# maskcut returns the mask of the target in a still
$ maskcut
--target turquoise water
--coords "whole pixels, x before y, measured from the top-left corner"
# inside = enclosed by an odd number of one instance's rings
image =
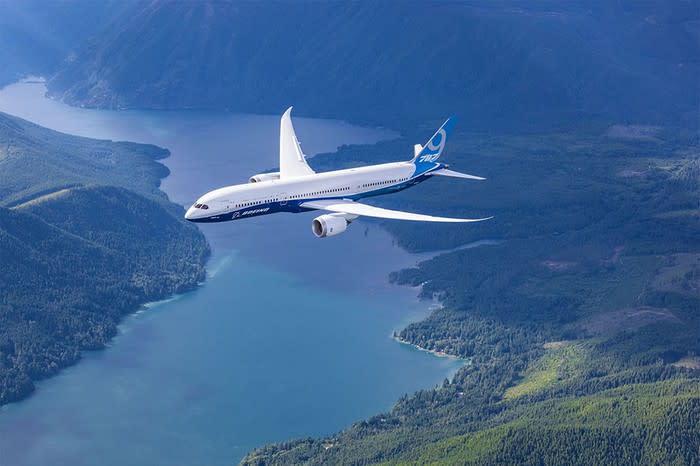
[[[119,334],[105,351],[86,353],[80,363],[39,384],[33,397],[0,409],[0,465],[231,465],[252,448],[266,443],[304,436],[329,434],[364,418],[388,409],[403,394],[438,384],[462,364],[457,360],[437,357],[394,342],[391,331],[427,314],[427,304],[415,301],[415,290],[387,285],[387,273],[423,258],[410,255],[393,246],[391,237],[371,223],[355,222],[344,235],[319,241],[309,231],[313,214],[282,214],[217,225],[205,225],[203,229],[214,249],[207,280],[198,290],[150,305],[124,321]],[[206,112],[113,112],[71,108],[43,97],[43,84],[23,83],[0,90],[0,110],[58,130],[92,137],[150,142],[172,149],[172,156],[163,162],[172,170],[162,187],[175,202],[188,205],[201,193],[220,186],[245,181],[249,175],[276,166],[279,117]],[[295,119],[297,132],[306,153],[331,151],[343,143],[368,143],[394,136],[388,131],[355,127],[335,120]]]

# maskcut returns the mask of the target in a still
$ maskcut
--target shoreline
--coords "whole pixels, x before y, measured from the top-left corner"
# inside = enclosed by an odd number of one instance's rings
[[[161,319],[157,315],[166,309],[168,304],[181,298],[192,291],[197,291],[221,272],[236,263],[235,252],[222,249],[219,247],[215,250],[211,250],[209,255],[204,261],[204,276],[200,279],[185,288],[163,296],[145,300],[121,316],[117,325],[117,332],[109,337],[102,348],[91,350],[83,350],[83,354],[102,353],[122,344],[124,340],[120,339],[124,334],[130,332],[136,322],[144,318],[150,318]],[[382,286],[396,291],[403,292],[388,281],[388,274],[395,268],[391,267],[395,265],[397,270],[412,266],[416,260],[417,256],[404,248],[397,246],[402,253],[392,254],[386,272],[376,278],[382,280]],[[425,358],[426,364],[438,368],[439,373],[435,383],[441,381],[444,376],[452,377],[454,373],[464,364],[461,360],[457,363],[450,363],[446,361],[459,360],[451,355],[440,355],[433,351],[436,356],[446,358],[442,361]],[[394,301],[393,306],[398,318],[393,322],[389,321],[389,326],[399,325],[404,326],[414,322],[418,322],[426,317],[422,312],[418,315],[411,315],[402,311],[402,305]],[[171,194],[169,189],[164,189],[164,180],[174,174],[172,172],[159,179],[158,191],[165,194],[169,203],[180,207],[180,203],[171,201]],[[419,377],[413,379],[413,383],[420,386],[414,390],[429,389],[433,384],[431,379]],[[51,379],[60,377],[64,369],[70,370],[71,367],[78,367],[81,359],[59,370],[58,374],[47,378],[48,383]],[[390,243],[391,239],[386,239],[385,235],[391,238],[395,238],[386,228],[379,226],[377,227],[385,232],[381,237],[382,242],[386,241]],[[44,392],[44,396],[51,385],[37,384],[34,393]],[[396,396],[391,398],[386,405],[377,410],[379,413],[398,400],[400,392]],[[33,393],[31,393],[21,399],[6,405],[17,405],[32,397]],[[376,336],[379,341],[385,338],[386,333],[380,329]],[[205,234],[205,243],[213,249],[211,238]],[[369,301],[373,301],[376,297],[371,293],[363,293]],[[347,427],[351,422],[347,424],[327,431],[331,434],[339,429]],[[167,167],[168,159],[155,161]],[[433,309],[427,302],[426,310],[428,315]],[[415,292],[411,289],[403,291],[408,293],[407,298]],[[386,345],[393,345],[395,343],[384,340]],[[410,321],[406,322],[404,317],[410,317]],[[161,147],[171,147],[164,143]],[[414,353],[414,357],[423,358]],[[412,388],[409,393],[415,392]],[[370,252],[375,249],[368,248]],[[399,349],[399,353],[404,351]],[[380,294],[384,292],[380,290]]]
[[[462,361],[466,364],[463,365],[468,365],[472,363],[472,358],[465,358],[455,355],[443,352],[443,351],[432,350],[422,347],[419,345],[411,342],[402,338],[399,335],[395,334],[391,336],[393,340],[403,345],[410,346],[422,352],[426,352],[431,354],[437,357],[442,358],[458,361]]]
[[[219,262],[212,267],[209,266],[215,258],[212,253],[204,263],[205,276],[190,288],[173,292],[171,295],[150,301],[145,302],[138,307],[134,312],[127,314],[117,326],[119,332],[114,338],[118,337],[122,333],[127,330],[125,327],[129,323],[129,319],[137,318],[151,311],[155,310],[159,307],[170,303],[180,299],[189,293],[195,291],[206,284],[208,280],[213,279],[219,271],[230,264],[233,258],[229,255],[219,258]],[[109,346],[112,342],[113,338],[108,344]]]
[[[198,277],[186,277],[164,292],[155,292],[137,299],[127,307],[114,301],[107,309],[118,314],[113,319],[113,330],[108,328],[99,339],[89,345],[77,344],[74,356],[57,358],[52,365],[35,374],[27,375],[27,381],[8,394],[3,393],[0,399],[0,409],[5,412],[6,406],[18,404],[32,397],[42,382],[58,377],[66,370],[78,365],[87,353],[105,351],[112,347],[118,337],[127,332],[130,321],[138,318],[145,313],[175,300],[203,285],[209,275],[208,265],[211,258],[211,246],[208,239],[200,232],[204,252],[200,257],[192,256],[193,261],[198,262],[201,272]],[[186,223],[170,212],[182,208],[182,206],[170,200],[169,196],[162,188],[162,181],[170,175],[169,171],[156,173],[152,177],[152,189],[163,197],[154,200],[158,209],[173,216],[179,228],[190,227]],[[13,209],[65,194],[70,189],[64,188],[33,197],[19,205],[7,206],[8,210]],[[168,149],[164,156],[155,158],[142,148],[134,150],[134,154],[154,164],[167,168],[160,160],[172,156]],[[147,199],[148,193],[117,183],[107,185]],[[42,131],[55,131],[48,127],[13,113],[6,113],[9,117],[19,119],[37,127]],[[29,76],[11,84],[44,84],[45,80],[40,77]],[[104,140],[86,136],[86,143],[101,142],[116,144],[113,140]],[[57,132],[63,136],[74,137],[73,133]],[[155,274],[151,277],[158,281],[160,274]],[[121,284],[110,275],[110,281]],[[146,147],[149,143],[135,143]],[[161,280],[163,284],[168,284],[165,280]],[[62,344],[65,340],[59,340]]]
[[[422,318],[401,323],[401,328],[392,330],[391,338],[400,344],[412,347],[420,351],[429,353],[440,358],[444,358],[452,360],[463,361],[465,366],[472,363],[472,358],[466,358],[441,351],[433,350],[428,349],[404,339],[399,336],[400,332],[411,324],[420,322],[426,319],[434,312],[445,307],[434,295],[433,298],[426,301],[430,303],[428,307],[428,315]],[[423,253],[412,253],[399,245],[398,247],[411,256],[418,256],[420,261],[428,260],[441,254],[480,247],[502,244],[505,240],[498,239],[482,239],[449,249],[440,250]],[[402,286],[418,292],[417,299],[422,302],[420,296],[423,290],[424,283],[416,285],[402,285],[392,282],[390,277],[388,282],[395,286]],[[390,230],[383,227],[379,227],[384,229],[390,236],[395,237]],[[389,274],[399,273],[402,269],[393,271]]]

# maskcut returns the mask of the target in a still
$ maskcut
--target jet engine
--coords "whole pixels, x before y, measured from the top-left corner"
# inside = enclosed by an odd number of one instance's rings
[[[266,173],[258,174],[254,175],[249,178],[249,183],[253,183],[265,181],[276,180],[280,179],[280,172],[272,172],[270,173]]]
[[[315,218],[312,222],[312,230],[315,236],[319,238],[334,236],[344,232],[350,222],[344,214],[336,213],[338,214],[326,214]]]

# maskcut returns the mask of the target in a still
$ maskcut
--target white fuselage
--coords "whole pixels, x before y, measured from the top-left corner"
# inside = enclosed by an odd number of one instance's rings
[[[395,162],[391,163],[312,174],[284,179],[275,179],[231,186],[218,189],[203,195],[186,213],[186,219],[196,222],[219,222],[279,212],[300,212],[309,210],[300,206],[303,202],[331,199],[344,199],[355,200],[365,197],[399,191],[422,181],[433,171],[442,167],[442,164],[436,163],[430,168],[419,171],[413,162]]]

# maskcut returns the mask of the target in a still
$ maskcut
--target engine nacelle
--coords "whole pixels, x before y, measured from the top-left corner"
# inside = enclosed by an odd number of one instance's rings
[[[249,183],[253,183],[265,181],[276,180],[280,179],[280,172],[271,172],[273,173],[268,173],[258,174],[254,175],[249,178]]]
[[[334,236],[344,232],[347,228],[349,221],[344,214],[337,213],[335,214],[326,214],[315,218],[312,222],[312,230],[315,236],[319,238]]]

